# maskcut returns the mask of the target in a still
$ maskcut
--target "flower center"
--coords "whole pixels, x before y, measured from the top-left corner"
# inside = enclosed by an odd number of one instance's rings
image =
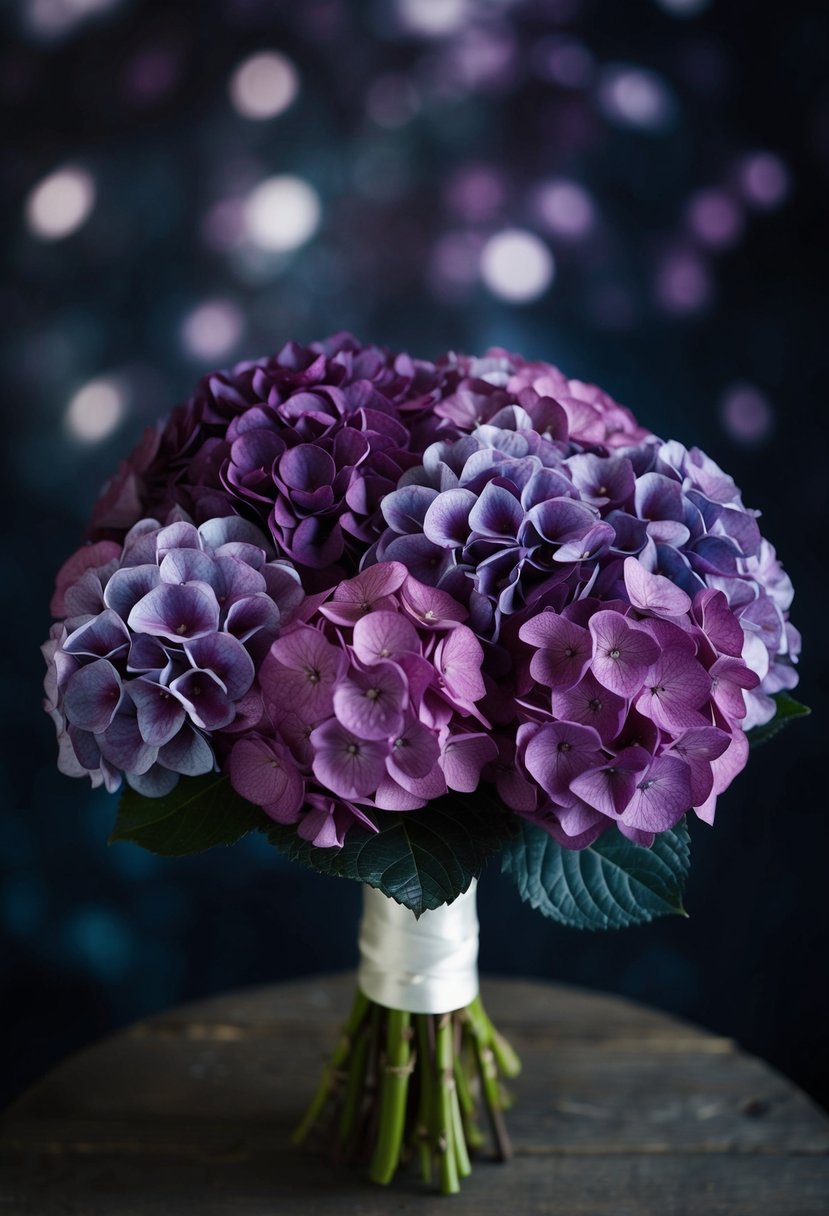
[[[371,701],[375,701],[379,698],[381,694],[381,690],[377,688],[368,688],[365,693],[366,698]]]
[[[355,743],[351,743],[347,745],[346,750],[348,754],[354,756],[359,754],[359,746]]]
[[[566,658],[571,658],[575,657],[576,653],[575,649],[571,646],[567,646],[564,652]]]
[[[608,652],[610,658],[615,660],[620,657],[620,651],[616,646]]]
[[[601,711],[602,707],[602,702],[597,698],[593,698],[588,702],[588,707],[592,712],[597,713]]]
[[[563,741],[558,744],[558,752],[569,752],[571,749],[571,745],[568,741]]]
[[[184,635],[188,633],[188,627],[184,622],[177,627],[176,632],[180,636]]]
[[[306,675],[309,682],[314,685],[318,684],[321,678],[319,670],[310,667],[306,669]]]

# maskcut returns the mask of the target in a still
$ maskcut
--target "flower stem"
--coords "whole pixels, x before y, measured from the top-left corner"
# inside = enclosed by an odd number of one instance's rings
[[[370,1023],[367,1018],[361,1027],[350,1056],[348,1074],[338,1128],[338,1145],[347,1159],[358,1129],[358,1117],[361,1111],[366,1080],[366,1071],[371,1040],[371,1030]]]
[[[505,1161],[512,1153],[502,1113],[510,1103],[500,1078],[515,1076],[521,1067],[517,1055],[494,1027],[478,997],[464,1009],[439,1015],[411,1014],[382,1007],[358,992],[338,1043],[324,1070],[321,1084],[292,1139],[302,1144],[313,1126],[321,1122],[327,1108],[331,1110],[334,1160],[368,1162],[370,1180],[386,1186],[402,1163],[414,1154],[424,1182],[430,1184],[437,1161],[440,1189],[445,1195],[459,1192],[461,1180],[471,1173],[470,1150],[481,1148],[484,1138],[476,1120],[476,1106],[483,1104],[498,1157]]]
[[[420,1069],[418,1074],[420,1085],[419,1101],[415,1131],[422,1178],[425,1183],[430,1184],[432,1177],[432,1165],[433,1147],[430,1135],[431,1118],[434,1105],[434,1088],[433,1053],[429,1031],[430,1015],[415,1015],[418,1057],[420,1061]]]
[[[388,1015],[386,1054],[380,1093],[380,1116],[379,1133],[369,1170],[371,1180],[383,1185],[388,1184],[393,1176],[399,1161],[403,1140],[409,1079],[413,1066],[410,1049],[410,1013],[391,1009]]]
[[[344,1065],[351,1051],[353,1039],[366,1015],[370,1003],[367,997],[357,988],[351,1011],[339,1041],[330,1060],[324,1069],[321,1083],[305,1115],[292,1135],[293,1144],[299,1145],[303,1142],[338,1085]]]
[[[436,1122],[438,1149],[440,1157],[441,1190],[443,1194],[454,1194],[460,1190],[458,1171],[457,1149],[455,1142],[455,1128],[452,1109],[452,1092],[454,1088],[453,1047],[453,1032],[451,1014],[443,1014],[438,1019],[436,1031],[436,1065],[438,1077]]]

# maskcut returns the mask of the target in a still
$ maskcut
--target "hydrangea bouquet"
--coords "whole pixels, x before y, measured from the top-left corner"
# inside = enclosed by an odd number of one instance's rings
[[[501,350],[424,362],[338,336],[205,377],[191,400],[146,434],[94,507],[87,541],[58,572],[46,658],[46,706],[57,728],[60,770],[122,794],[113,836],[169,856],[234,842],[251,830],[314,869],[366,884],[358,990],[345,1032],[296,1138],[302,1141],[333,1102],[337,1155],[367,1161],[372,1179],[388,1183],[401,1161],[414,1155],[428,1179],[436,1162],[443,1192],[455,1191],[481,1141],[475,1105],[485,1109],[500,1157],[508,1156],[501,1077],[517,1072],[517,1058],[489,1020],[477,995],[475,881],[486,859],[499,852],[523,899],[560,924],[618,928],[678,910],[689,859],[687,816],[713,823],[717,798],[746,764],[749,747],[804,711],[792,698],[800,640],[789,619],[792,585],[731,478],[700,450],[657,438],[599,389]]]

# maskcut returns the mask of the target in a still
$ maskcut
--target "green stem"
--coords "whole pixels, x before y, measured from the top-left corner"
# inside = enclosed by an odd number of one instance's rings
[[[369,999],[357,988],[349,1017],[343,1028],[341,1037],[327,1065],[324,1067],[322,1081],[305,1115],[292,1135],[293,1144],[302,1144],[338,1085],[341,1071],[350,1053],[353,1039],[358,1030],[369,1008]]]
[[[339,1149],[347,1158],[357,1130],[358,1117],[361,1110],[366,1078],[366,1069],[371,1038],[370,1024],[366,1021],[361,1028],[358,1037],[351,1053],[348,1074],[338,1128]]]
[[[511,1146],[502,1114],[495,1058],[491,1048],[477,1036],[473,1040],[476,1059],[480,1076],[485,1108],[496,1146],[497,1157],[504,1162],[512,1156]]]
[[[438,1079],[436,1122],[438,1148],[440,1155],[441,1188],[442,1194],[455,1194],[460,1190],[451,1098],[454,1084],[452,1019],[449,1013],[438,1018],[436,1037],[436,1063]]]
[[[513,1078],[521,1072],[521,1061],[509,1043],[497,1030],[489,1018],[484,1008],[479,994],[471,1003],[468,1010],[471,1019],[479,1026],[482,1036],[493,1051],[499,1071],[508,1078]]]
[[[412,1069],[410,1046],[410,1013],[402,1011],[390,1010],[388,1016],[386,1063],[383,1072],[380,1099],[380,1125],[379,1134],[369,1170],[370,1180],[383,1185],[388,1184],[393,1176],[399,1162],[404,1130],[409,1079]]]
[[[420,1085],[418,1111],[414,1134],[416,1138],[422,1178],[425,1184],[431,1183],[433,1146],[430,1137],[430,1123],[434,1100],[434,1057],[430,1042],[429,1029],[429,1015],[415,1015],[415,1021],[419,1062],[418,1074]]]

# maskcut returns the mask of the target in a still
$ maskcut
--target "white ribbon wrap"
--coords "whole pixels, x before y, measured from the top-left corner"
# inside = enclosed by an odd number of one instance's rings
[[[468,891],[449,904],[423,913],[418,920],[412,912],[368,885],[364,885],[363,910],[359,941],[360,961],[357,978],[359,988],[374,1002],[387,1008],[419,1014],[441,1014],[464,1008],[477,996],[479,989],[477,965],[479,932],[476,904],[477,881],[473,880]]]

